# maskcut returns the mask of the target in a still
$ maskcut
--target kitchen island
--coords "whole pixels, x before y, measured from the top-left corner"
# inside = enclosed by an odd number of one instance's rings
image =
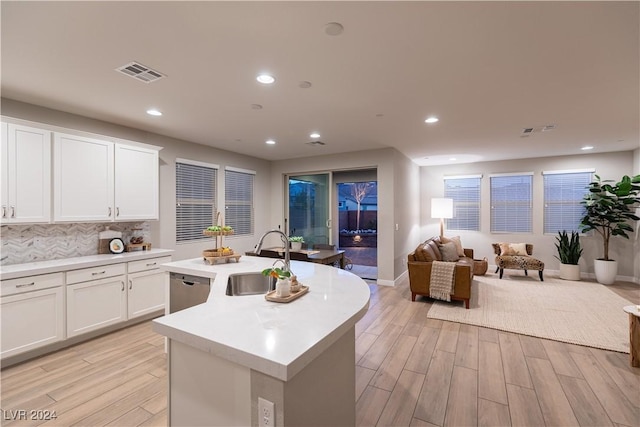
[[[169,263],[160,267],[170,272],[213,278],[210,294],[206,303],[154,320],[153,329],[169,338],[169,425],[258,425],[258,397],[275,403],[275,413],[271,414],[269,425],[282,426],[321,425],[355,425],[355,324],[366,312],[369,302],[369,288],[363,280],[347,271],[319,264],[291,261],[291,268],[303,285],[309,286],[309,293],[289,303],[268,302],[263,295],[227,296],[225,292],[229,274],[260,271],[272,265],[273,259],[257,257],[243,257],[236,263],[208,265],[200,258]]]

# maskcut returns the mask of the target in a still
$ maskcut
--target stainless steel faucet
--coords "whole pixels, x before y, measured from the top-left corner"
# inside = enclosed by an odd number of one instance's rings
[[[285,271],[291,272],[290,265],[290,249],[289,240],[286,234],[279,230],[275,229],[265,232],[261,237],[258,243],[255,248],[255,252],[259,255],[261,251],[262,244],[264,239],[268,234],[275,233],[279,234],[283,242],[284,246],[285,253],[284,266]]]

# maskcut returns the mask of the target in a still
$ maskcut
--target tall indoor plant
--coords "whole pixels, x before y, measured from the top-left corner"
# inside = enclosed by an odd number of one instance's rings
[[[579,239],[579,233],[574,231],[571,232],[571,238],[565,230],[558,232],[556,247],[558,251],[558,256],[555,257],[560,260],[560,278],[567,280],[580,280],[579,260],[583,251]]]
[[[586,211],[580,226],[583,232],[594,230],[603,237],[603,257],[594,261],[594,269],[597,281],[603,284],[613,284],[617,273],[617,261],[609,259],[610,237],[619,236],[629,239],[628,233],[635,231],[629,222],[640,220],[635,214],[635,207],[640,205],[640,175],[630,177],[626,175],[618,182],[611,180],[602,180],[599,176],[595,175],[596,180],[590,183],[588,187],[589,191],[582,202]]]

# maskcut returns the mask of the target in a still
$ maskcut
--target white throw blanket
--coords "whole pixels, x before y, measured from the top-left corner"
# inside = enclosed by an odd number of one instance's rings
[[[454,262],[433,261],[432,263],[430,281],[430,298],[447,301],[451,301],[451,294],[453,293],[456,263]]]

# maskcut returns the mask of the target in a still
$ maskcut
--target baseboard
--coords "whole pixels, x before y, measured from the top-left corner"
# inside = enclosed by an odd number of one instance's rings
[[[408,270],[405,270],[402,274],[393,280],[386,280],[378,279],[376,283],[379,285],[384,286],[391,286],[391,287],[395,286],[400,283],[404,280],[406,280],[408,276]]]
[[[615,280],[620,281],[629,282],[640,285],[640,278],[635,277],[631,276],[625,276],[617,275]],[[580,276],[582,280],[582,278],[595,280],[595,273],[587,272],[580,272]],[[549,275],[554,276],[559,276],[559,270],[544,269],[543,274],[546,278],[547,274]],[[492,273],[496,271],[496,265],[488,265],[488,272],[492,272]],[[509,269],[504,271],[510,271]],[[514,269],[513,271],[518,271]]]

